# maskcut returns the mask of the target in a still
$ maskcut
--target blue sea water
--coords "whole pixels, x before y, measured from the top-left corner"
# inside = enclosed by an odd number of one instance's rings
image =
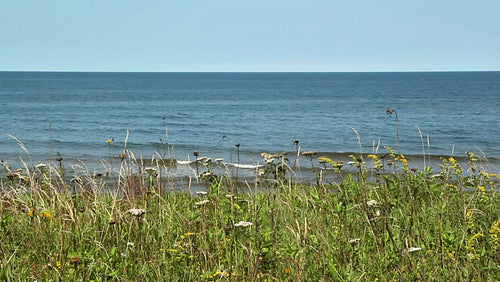
[[[129,131],[128,147],[138,157],[149,159],[158,153],[163,154],[162,143],[168,142],[173,148],[171,157],[184,160],[190,158],[195,150],[202,155],[234,162],[236,158],[236,144],[240,144],[241,163],[262,163],[260,152],[296,151],[294,140],[298,139],[303,151],[313,150],[335,157],[345,157],[352,153],[372,153],[380,143],[379,152],[385,152],[383,146],[397,147],[396,129],[399,128],[401,152],[408,156],[432,155],[463,156],[466,151],[484,154],[495,162],[500,158],[500,72],[421,72],[399,73],[104,73],[52,72],[0,72],[0,158],[13,164],[21,159],[33,162],[52,160],[59,154],[69,161],[83,160],[88,163],[96,163],[102,159],[118,156],[122,152],[126,136]],[[11,136],[15,137],[23,143],[29,153],[25,152]],[[387,108],[395,109],[398,116],[385,114]],[[361,146],[353,129],[360,133]],[[105,141],[112,138],[114,142],[109,146]]]

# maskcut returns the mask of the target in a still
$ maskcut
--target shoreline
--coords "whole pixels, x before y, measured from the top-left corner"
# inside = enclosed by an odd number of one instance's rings
[[[56,172],[64,171],[66,181],[79,177],[91,179],[99,179],[104,182],[113,184],[122,174],[126,176],[148,176],[146,170],[153,169],[158,173],[162,182],[162,190],[169,191],[183,190],[195,192],[206,189],[203,178],[207,173],[226,177],[238,187],[251,189],[260,185],[260,181],[267,180],[273,181],[269,166],[261,156],[261,162],[245,163],[246,159],[240,162],[226,162],[222,159],[211,159],[207,157],[201,156],[186,160],[176,159],[167,159],[159,160],[155,158],[137,159],[136,159],[131,151],[125,158],[116,157],[87,160],[65,158],[49,160],[42,162],[34,160],[15,166],[3,160],[0,166],[0,179],[6,181],[10,172],[19,171],[19,176],[30,177],[41,173],[37,166],[41,164],[49,165],[50,169]],[[318,158],[325,157],[336,163],[342,163],[342,174],[357,173],[356,164],[348,153],[326,153],[302,152],[297,163],[295,152],[283,152],[273,155],[275,168],[281,165],[282,156],[288,158],[283,167],[286,171],[284,178],[298,183],[311,184],[317,183],[319,179],[323,183],[333,183],[341,179],[338,172],[329,164],[320,162]],[[444,160],[454,159],[462,168],[466,176],[472,171],[466,155],[462,157],[434,155],[425,157],[425,162],[423,156],[406,156],[408,168],[415,172],[430,168],[431,173],[439,173]],[[500,160],[475,155],[478,171],[484,171],[490,173],[500,173]],[[386,164],[389,160],[388,154],[378,154],[383,168],[381,173],[402,172],[400,163],[397,168]],[[362,154],[368,173],[375,174],[375,161],[366,154]],[[263,175],[267,169],[267,176]]]

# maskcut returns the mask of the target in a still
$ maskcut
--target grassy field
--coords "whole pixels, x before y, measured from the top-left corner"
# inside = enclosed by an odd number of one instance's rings
[[[61,163],[28,165],[19,170],[9,170],[0,187],[0,281],[214,281],[218,280],[253,281],[500,281],[500,216],[499,175],[477,168],[475,156],[468,153],[468,163],[460,164],[453,158],[442,159],[439,171],[410,169],[404,155],[396,155],[389,147],[386,155],[353,155],[352,170],[346,170],[347,164],[312,154],[308,156],[320,162],[314,169],[315,185],[291,181],[290,167],[283,156],[267,156],[267,165],[260,170],[261,178],[258,185],[249,185],[245,192],[239,191],[232,175],[211,171],[211,160],[199,160],[200,177],[191,180],[204,185],[206,192],[191,193],[187,190],[167,193],[164,186],[170,184],[164,173],[170,162],[157,162],[157,166],[145,168],[128,154],[123,154],[118,176],[113,178],[97,177],[88,171],[70,172]]]

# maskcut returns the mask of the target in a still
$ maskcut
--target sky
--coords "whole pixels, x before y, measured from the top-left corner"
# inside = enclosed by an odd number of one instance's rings
[[[249,1],[233,0],[84,0],[0,0],[0,71],[148,71],[171,72],[278,72],[283,71],[328,72],[399,71],[500,71],[500,0],[427,0],[413,1],[391,0],[256,0]]]

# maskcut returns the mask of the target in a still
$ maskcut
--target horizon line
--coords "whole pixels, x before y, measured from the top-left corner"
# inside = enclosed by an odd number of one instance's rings
[[[127,70],[123,71],[101,70],[0,70],[0,73],[5,72],[24,72],[59,73],[445,73],[456,72],[454,73],[465,72],[500,72],[500,70],[410,70],[406,71],[398,70],[394,70],[386,71],[388,70],[376,71],[145,71]]]

